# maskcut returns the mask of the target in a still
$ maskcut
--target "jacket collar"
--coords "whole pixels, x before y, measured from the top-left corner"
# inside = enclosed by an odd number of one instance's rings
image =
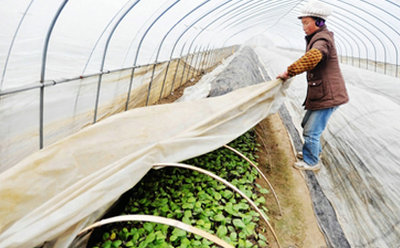
[[[307,42],[307,44],[308,44],[314,35],[320,32],[327,30],[327,29],[326,25],[324,25],[321,27],[312,34],[310,35],[305,36],[305,38]]]

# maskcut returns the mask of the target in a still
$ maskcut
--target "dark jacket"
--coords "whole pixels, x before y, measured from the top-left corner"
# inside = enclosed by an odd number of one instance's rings
[[[313,34],[306,37],[307,44],[306,51],[308,51],[313,48],[320,50],[323,55],[322,59],[315,68],[307,72],[307,76],[308,86],[306,99],[304,103],[305,109],[312,110],[323,109],[338,106],[349,101],[349,99],[342,74],[339,67],[338,58],[334,41],[333,33],[328,30],[325,25]]]

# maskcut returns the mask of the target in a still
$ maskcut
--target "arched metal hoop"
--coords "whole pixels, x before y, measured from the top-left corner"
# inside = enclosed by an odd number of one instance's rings
[[[247,161],[251,166],[255,168],[268,185],[273,193],[275,199],[278,206],[280,215],[282,215],[282,211],[281,208],[280,203],[277,196],[275,191],[272,185],[266,177],[258,167],[255,163],[254,163],[248,158],[243,154],[237,150],[227,145],[224,145],[224,147],[232,151]]]
[[[233,248],[233,246],[222,240],[216,236],[206,232],[197,228],[176,220],[168,218],[158,216],[144,215],[121,215],[123,216],[111,217],[113,218],[104,219],[89,226],[82,230],[77,236],[79,236],[95,228],[105,225],[113,223],[125,222],[132,221],[137,221],[152,222],[176,227],[183,230],[200,236],[207,239],[224,248]]]
[[[266,223],[268,227],[272,233],[277,244],[279,248],[281,247],[278,238],[274,229],[268,220],[267,216],[260,210],[254,202],[236,187],[235,186],[224,179],[206,170],[199,168],[198,167],[180,163],[158,163],[153,165],[154,170],[155,169],[160,169],[166,167],[175,167],[188,169],[199,172],[203,174],[207,175],[215,179],[224,184],[230,188],[241,196],[248,201],[251,206],[259,213],[262,218]]]
[[[60,15],[68,1],[69,0],[64,0],[59,7],[54,17],[53,18],[49,28],[46,35],[44,46],[42,54],[42,62],[41,66],[40,83],[41,84],[40,91],[40,103],[39,109],[40,107],[39,116],[39,145],[40,149],[42,149],[44,145],[44,130],[43,132],[44,124],[44,85],[46,68],[47,56],[48,48],[52,32],[57,21]]]

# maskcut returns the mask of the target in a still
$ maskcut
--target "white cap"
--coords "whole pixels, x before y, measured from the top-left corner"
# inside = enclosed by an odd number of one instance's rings
[[[298,18],[307,17],[318,17],[324,19],[325,21],[330,14],[331,16],[332,11],[331,7],[328,5],[322,2],[315,0],[310,0],[304,7],[301,12],[301,13],[298,17]]]

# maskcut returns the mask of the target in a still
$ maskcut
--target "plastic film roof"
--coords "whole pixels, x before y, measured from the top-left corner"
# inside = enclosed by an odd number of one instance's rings
[[[142,102],[135,103],[131,107],[143,106],[152,89],[145,84],[153,80],[153,75],[159,76],[159,86],[172,58],[186,58],[179,66],[179,60],[172,63],[175,73],[170,73],[171,85],[175,80],[175,76],[189,63],[189,55],[244,43],[252,37],[261,37],[250,40],[255,44],[260,42],[269,48],[264,56],[259,47],[251,58],[261,58],[272,78],[304,51],[304,34],[297,16],[307,0],[114,0],[110,1],[98,0],[1,0],[0,17],[0,116],[0,171],[11,168],[7,173],[21,169],[17,162],[39,149],[38,140],[44,136],[44,152],[54,143],[75,133],[92,122],[94,105],[99,101],[99,120],[125,107],[125,98],[122,104],[119,98],[126,95],[130,79],[135,75],[134,94],[143,96]],[[354,246],[397,244],[398,220],[396,215],[388,215],[380,219],[378,225],[368,225],[375,220],[369,218],[384,213],[387,206],[397,211],[397,202],[391,201],[386,207],[381,199],[397,199],[400,194],[397,185],[397,160],[398,134],[396,111],[398,107],[398,79],[393,80],[393,76],[399,77],[400,7],[399,1],[379,0],[321,0],[332,7],[333,15],[328,18],[327,25],[335,34],[336,44],[342,62],[362,68],[357,70],[350,66],[343,71],[352,94],[350,107],[338,113],[344,123],[353,123],[353,115],[358,126],[367,125],[358,129],[346,124],[341,133],[346,140],[337,145],[348,158],[334,156],[344,167],[341,171],[347,175],[347,164],[357,165],[356,158],[360,158],[373,174],[366,174],[362,167],[350,172],[365,176],[365,185],[374,189],[386,188],[379,191],[382,196],[374,199],[380,202],[368,213],[369,201],[359,204],[362,199],[348,190],[335,191],[337,185],[346,185],[345,189],[353,189],[352,180],[334,181],[344,174],[325,171],[319,177],[322,186],[334,204],[343,223],[346,234]],[[365,137],[373,151],[385,156],[387,160],[374,160],[370,164],[370,152],[362,150],[364,143],[355,135],[364,130],[372,130]],[[66,230],[54,230],[50,227],[45,231],[33,228],[29,229],[38,232],[37,244]],[[33,225],[36,220],[23,205],[15,204],[29,214],[24,217]],[[101,94],[98,75],[117,70],[121,71],[104,76]],[[268,64],[275,50],[270,49],[273,45],[287,49],[277,49],[279,56]],[[68,219],[67,212],[57,209],[54,215]],[[103,199],[97,198],[104,208],[115,199]],[[7,194],[16,186],[12,178],[9,188],[1,184]],[[336,133],[336,125],[328,128],[327,138]],[[116,195],[131,187],[134,182],[126,182],[124,189],[120,188]],[[302,93],[291,86],[288,97]],[[386,73],[384,77],[380,74],[373,75],[363,69]],[[388,233],[386,222],[394,227],[390,235],[381,235]],[[245,70],[250,63],[239,62],[240,69]],[[93,207],[84,215],[96,218],[91,211],[98,210]],[[23,219],[17,218],[21,226],[28,228]],[[153,104],[163,93],[161,89],[154,98]],[[46,237],[41,236],[47,230],[55,231]],[[31,89],[46,88],[45,94]],[[185,73],[179,73],[178,79],[182,83]],[[292,99],[300,106],[301,96]],[[226,58],[230,51],[225,51],[219,58]],[[143,66],[136,74],[130,69]],[[354,147],[353,157],[346,147]],[[246,113],[258,121],[261,117]],[[80,228],[76,226],[69,231],[74,236],[74,230]],[[36,212],[47,216],[39,207]],[[19,231],[13,236],[20,241]],[[236,128],[245,128],[238,124],[231,124]],[[85,159],[85,163],[93,164],[93,160]],[[379,111],[390,105],[389,111]],[[44,128],[44,135],[40,132],[38,127]],[[61,149],[57,154],[64,154],[65,150]],[[54,174],[48,173],[56,183]],[[284,60],[285,52],[291,55]],[[354,183],[354,193],[359,184]],[[70,84],[58,84],[69,80]],[[71,182],[70,187],[79,187]],[[75,203],[74,207],[85,207]],[[328,145],[335,146],[335,140]],[[17,172],[16,177],[23,181]],[[341,196],[349,197],[342,201]],[[25,236],[26,242],[32,242]],[[155,71],[158,61],[160,66]],[[377,180],[370,180],[373,175]],[[51,163],[50,170],[55,169]],[[332,174],[333,181],[328,180]],[[34,181],[40,179],[29,177]],[[128,109],[129,98],[126,103]]]
[[[130,1],[122,0],[105,1],[93,0],[82,1],[66,0],[23,0],[25,1],[2,0],[0,12],[2,33],[0,40],[0,90],[32,84],[48,80],[59,80],[109,70],[162,61],[193,51],[221,47],[240,43],[257,34],[266,34],[276,45],[289,48],[304,49],[303,31],[297,15],[306,1],[302,0],[225,0],[188,1],[182,0],[151,1],[141,0]],[[321,0],[333,7],[333,14],[328,20],[327,25],[336,35],[337,46],[340,54],[346,57],[353,57],[350,63],[385,72],[391,68],[378,68],[374,65],[362,64],[362,60],[354,60],[354,58],[366,58],[370,60],[398,65],[400,34],[396,27],[400,26],[400,5],[394,1],[340,0],[331,1]]]

